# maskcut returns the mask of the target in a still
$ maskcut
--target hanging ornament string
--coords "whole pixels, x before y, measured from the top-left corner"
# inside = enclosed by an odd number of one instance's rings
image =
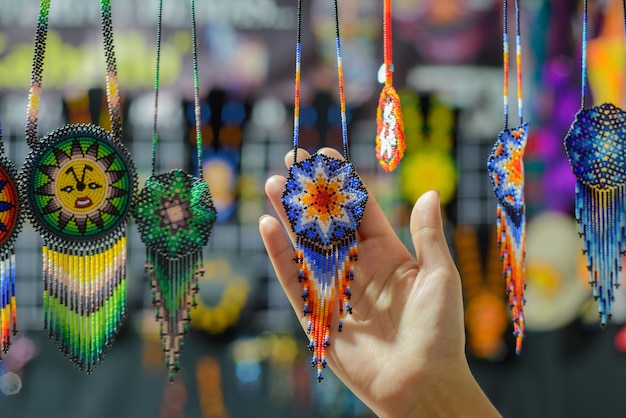
[[[626,248],[626,150],[624,143],[626,135],[626,112],[610,102],[587,108],[585,103],[587,76],[588,0],[583,0],[582,32],[581,95],[581,106],[564,140],[565,149],[576,178],[575,199],[575,214],[583,241],[583,251],[586,255],[589,274],[589,281],[593,289],[593,295],[598,301],[598,309],[601,326],[604,326],[611,315],[611,307],[615,289],[619,284],[619,272],[622,267],[622,254]],[[625,35],[626,37],[626,1],[623,1]]]
[[[522,68],[522,55],[519,0],[515,0],[515,4],[517,92],[517,101],[519,125],[509,129],[509,48],[508,25],[508,1],[503,0],[503,69],[504,79],[503,92],[504,128],[500,133],[487,160],[487,167],[497,202],[497,235],[503,263],[503,273],[506,283],[506,290],[513,319],[516,353],[520,354],[524,337],[525,269],[526,212],[524,190],[524,169],[523,158],[527,141],[529,125],[523,121]]]
[[[35,38],[34,54],[25,133],[26,141],[31,150],[26,160],[20,179],[27,200],[25,208],[30,221],[43,238],[44,327],[66,355],[80,368],[90,372],[97,363],[101,362],[105,351],[110,346],[126,315],[126,246],[125,229],[136,188],[136,173],[129,154],[121,142],[122,131],[121,110],[112,25],[110,0],[100,0],[106,71],[106,94],[111,125],[111,132],[93,124],[73,124],[62,126],[38,140],[37,132],[50,7],[50,0],[41,0]]]
[[[406,148],[405,141],[404,127],[399,95],[393,85],[393,74],[394,68],[392,58],[392,21],[391,16],[392,0],[384,0],[383,25],[383,46],[385,79],[384,86],[379,97],[377,112],[376,156],[382,168],[388,172],[395,170],[403,156]]]
[[[22,212],[20,208],[17,178],[17,170],[14,165],[5,155],[1,123],[0,126],[0,361],[11,345],[11,337],[17,333],[17,313],[15,287],[15,260],[14,245],[22,227]]]
[[[294,114],[293,164],[290,168],[282,198],[282,203],[296,238],[295,243],[295,260],[299,266],[299,278],[303,286],[304,314],[308,316],[309,347],[313,354],[312,363],[317,369],[317,380],[323,380],[322,371],[326,364],[326,351],[330,343],[331,326],[335,305],[339,300],[339,331],[341,331],[345,312],[351,313],[350,298],[350,283],[354,277],[354,270],[357,257],[357,243],[356,232],[361,220],[368,197],[366,189],[349,159],[347,124],[339,27],[338,0],[334,1],[337,61],[342,137],[344,159],[338,159],[317,153],[302,161],[297,160],[300,108],[302,4],[298,0]]]
[[[207,243],[216,217],[216,212],[208,185],[203,179],[202,158],[202,139],[197,48],[195,1],[190,0],[194,91],[195,136],[199,178],[178,169],[157,175],[158,117],[163,0],[159,0],[155,81],[155,99],[152,144],[152,173],[139,195],[133,211],[142,241],[146,244],[146,270],[150,278],[154,303],[165,355],[165,364],[171,381],[180,367],[180,355],[191,318],[191,308],[196,305],[195,299],[198,289],[198,279],[203,273],[202,250]]]

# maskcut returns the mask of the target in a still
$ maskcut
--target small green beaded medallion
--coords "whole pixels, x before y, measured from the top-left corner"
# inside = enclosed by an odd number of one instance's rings
[[[195,305],[195,298],[198,288],[198,279],[203,272],[202,250],[208,241],[217,216],[208,185],[202,177],[202,141],[200,125],[200,111],[197,57],[195,2],[190,0],[191,13],[195,98],[196,140],[198,159],[199,178],[179,170],[156,175],[156,164],[159,76],[163,1],[160,0],[157,30],[157,53],[155,87],[155,105],[152,158],[152,174],[139,194],[137,204],[133,209],[133,214],[137,222],[142,241],[146,244],[146,270],[150,277],[154,303],[165,355],[165,364],[171,381],[180,367],[180,356],[190,320],[190,308]]]

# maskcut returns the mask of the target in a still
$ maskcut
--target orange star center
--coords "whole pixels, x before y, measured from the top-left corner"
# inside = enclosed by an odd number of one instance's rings
[[[341,205],[345,200],[345,196],[337,192],[339,185],[337,181],[333,181],[329,182],[324,179],[318,179],[318,184],[309,184],[307,187],[307,192],[302,199],[302,203],[306,206],[307,216],[317,216],[321,221],[326,222],[333,216],[341,216]]]

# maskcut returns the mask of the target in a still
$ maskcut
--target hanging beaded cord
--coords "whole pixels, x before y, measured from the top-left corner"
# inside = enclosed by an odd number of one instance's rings
[[[202,143],[197,55],[195,0],[190,1],[192,33],[192,46],[194,81],[194,106],[199,179],[179,169],[156,175],[156,160],[158,140],[158,108],[163,0],[160,0],[157,30],[157,50],[155,84],[155,105],[152,142],[152,173],[139,195],[133,211],[142,240],[146,245],[146,269],[151,281],[153,300],[156,310],[156,318],[159,323],[163,349],[165,353],[165,364],[171,381],[180,367],[180,355],[191,318],[191,307],[196,305],[195,299],[198,289],[198,279],[204,273],[202,249],[207,243],[216,217],[216,212],[207,183],[203,180],[202,165]]]
[[[504,83],[503,90],[504,128],[500,133],[487,160],[487,167],[497,201],[497,235],[503,263],[503,272],[506,282],[506,290],[513,319],[516,353],[520,355],[524,333],[525,247],[525,228],[526,224],[524,186],[524,171],[523,158],[527,141],[529,125],[523,121],[522,74],[522,55],[520,25],[520,13],[519,0],[515,0],[517,90],[519,126],[509,129],[509,106],[508,102],[509,80],[508,1],[503,0],[503,63]]]
[[[17,316],[15,292],[15,260],[14,247],[15,241],[22,227],[22,212],[20,208],[17,178],[17,171],[14,165],[5,155],[2,133],[2,128],[0,123],[0,361],[11,345],[11,337],[17,333]]]
[[[31,222],[44,239],[43,256],[43,283],[44,327],[66,355],[80,368],[90,372],[96,364],[102,361],[105,349],[110,346],[126,314],[126,247],[125,228],[136,187],[136,176],[130,156],[121,143],[122,125],[117,73],[114,51],[110,0],[101,0],[100,4],[106,66],[106,89],[111,128],[111,132],[90,124],[65,125],[37,140],[37,128],[50,6],[50,0],[41,0],[37,25],[25,134],[27,143],[31,149],[20,177],[27,197],[26,211]]]
[[[564,140],[565,149],[576,178],[575,215],[579,225],[579,232],[583,239],[583,251],[586,255],[589,274],[589,281],[593,288],[593,295],[598,301],[600,323],[603,327],[611,315],[611,306],[614,296],[614,290],[619,284],[619,276],[622,265],[621,253],[626,252],[626,147],[623,142],[626,135],[626,112],[610,103],[604,103],[585,110],[587,64],[588,6],[585,0],[583,4],[581,82],[581,106]],[[623,1],[626,33],[626,1]]]
[[[297,34],[294,111],[294,157],[282,197],[282,202],[292,229],[296,235],[295,250],[295,260],[299,265],[299,278],[303,286],[304,313],[309,318],[307,328],[310,336],[309,347],[313,354],[312,365],[317,368],[317,380],[323,380],[322,371],[326,364],[326,350],[330,343],[331,324],[335,303],[339,298],[339,331],[341,331],[345,312],[351,313],[350,298],[350,283],[354,277],[354,270],[357,257],[357,246],[356,231],[359,226],[367,200],[367,192],[349,159],[347,132],[347,124],[339,30],[338,1],[334,0],[337,60],[343,150],[345,159],[341,160],[321,154],[315,154],[305,160],[298,162],[297,157],[298,146],[301,67],[301,0],[297,1]]]
[[[392,0],[384,0],[383,27],[383,36],[384,40],[383,45],[384,53],[385,83],[380,95],[378,104],[377,115],[376,156],[382,168],[388,172],[395,170],[403,156],[406,147],[403,120],[399,96],[392,83],[394,67],[392,60],[392,23],[391,16]]]

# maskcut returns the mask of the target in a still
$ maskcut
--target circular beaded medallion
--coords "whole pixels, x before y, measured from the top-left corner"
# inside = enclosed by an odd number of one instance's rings
[[[137,222],[140,234],[144,243],[161,253],[175,258],[197,250],[207,244],[217,213],[210,194],[208,186],[204,181],[180,170],[173,170],[170,172],[149,177],[144,188],[139,194],[136,205],[133,209],[133,214]]]
[[[19,202],[19,196],[17,178],[17,171],[13,164],[3,155],[0,155],[0,249],[10,249],[21,229],[22,223],[21,219],[22,214]]]
[[[111,232],[123,228],[128,217],[136,185],[136,175],[130,157],[125,149],[113,141],[109,133],[100,127],[93,125],[82,124],[63,126],[44,137],[39,148],[33,150],[27,159],[24,169],[24,181],[25,191],[28,195],[28,210],[31,221],[37,230],[47,239],[58,238],[63,240],[94,241],[105,238]]]

